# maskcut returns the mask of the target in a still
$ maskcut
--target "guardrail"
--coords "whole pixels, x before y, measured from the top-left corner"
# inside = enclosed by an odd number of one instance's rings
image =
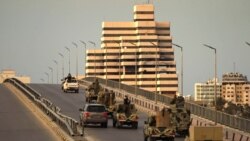
[[[42,98],[41,94],[40,94],[27,85],[26,85],[17,79],[13,78],[9,79],[7,79],[3,82],[5,83],[9,83],[11,84],[21,91],[30,99],[45,113],[55,122],[66,132],[70,135],[72,136],[79,135],[83,136],[83,132],[77,128],[78,122],[74,119],[60,113],[60,108],[56,106],[50,101],[44,98]]]
[[[238,129],[242,131],[250,133],[250,120],[239,117],[237,117],[209,108],[198,105],[187,101],[186,100],[185,105],[191,112],[193,114],[209,120],[214,121],[215,121],[216,118],[217,123],[236,129]],[[108,80],[107,83],[107,87],[115,88],[117,89],[120,87],[121,90],[131,94],[134,95],[135,90],[135,86],[130,86],[123,84],[119,84],[119,82]],[[151,101],[155,101],[155,93],[151,92],[138,88],[137,89],[137,95],[141,96]],[[172,99],[171,97],[168,97],[164,95],[157,94],[156,96],[157,102],[165,104],[167,106],[169,106]],[[106,86],[106,80],[101,78],[98,78],[99,83],[103,85],[104,86]],[[88,77],[83,80],[85,80],[90,82],[94,82],[96,78],[92,77]],[[81,80],[78,82],[83,83],[87,83]],[[157,110],[160,108],[154,108],[152,110]],[[144,103],[141,105],[148,106],[148,104],[144,104]],[[155,104],[153,107],[157,107]],[[150,109],[151,105],[149,105]],[[217,117],[214,116],[216,115]]]

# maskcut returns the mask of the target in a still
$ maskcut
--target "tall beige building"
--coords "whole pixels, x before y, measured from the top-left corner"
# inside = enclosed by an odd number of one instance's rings
[[[89,49],[87,52],[86,75],[88,77],[98,77],[111,80],[120,81],[125,84],[132,85],[136,85],[141,88],[154,92],[156,91],[161,94],[166,94],[172,96],[176,94],[178,90],[178,80],[176,72],[176,63],[174,59],[174,51],[172,47],[172,38],[170,35],[170,22],[156,22],[154,19],[154,9],[153,5],[147,4],[145,5],[138,5],[134,6],[134,21],[126,22],[102,22],[102,28],[101,49]]]
[[[225,100],[230,101],[236,104],[250,104],[250,83],[247,79],[247,77],[239,73],[226,73],[228,74],[223,74],[222,85],[222,96]]]

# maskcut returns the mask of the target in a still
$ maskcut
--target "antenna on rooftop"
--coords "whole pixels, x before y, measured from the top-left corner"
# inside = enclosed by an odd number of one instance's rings
[[[233,65],[234,69],[234,73],[237,73],[235,72],[236,70],[236,65],[234,61]]]

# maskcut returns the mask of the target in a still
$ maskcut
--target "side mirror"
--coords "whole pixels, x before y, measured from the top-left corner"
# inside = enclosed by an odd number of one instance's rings
[[[144,121],[144,124],[148,124],[148,121]]]
[[[79,108],[79,111],[85,111],[81,108]]]

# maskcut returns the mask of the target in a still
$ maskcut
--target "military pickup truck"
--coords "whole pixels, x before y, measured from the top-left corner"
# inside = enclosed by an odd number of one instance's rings
[[[138,127],[138,120],[139,118],[137,114],[137,111],[134,104],[116,104],[115,107],[113,114],[113,127],[121,128],[122,127],[126,125],[127,126],[129,126],[135,129],[139,128]]]
[[[175,137],[176,129],[176,123],[175,118],[172,113],[171,109],[169,109],[163,108],[162,110],[156,113],[156,115],[152,115],[148,117],[147,121],[144,122],[144,126],[143,130],[144,136],[144,141],[152,141],[159,140],[170,141],[174,141]]]
[[[79,93],[79,84],[75,77],[72,77],[70,74],[62,80],[62,90],[67,93],[67,92],[72,91],[76,93]]]

